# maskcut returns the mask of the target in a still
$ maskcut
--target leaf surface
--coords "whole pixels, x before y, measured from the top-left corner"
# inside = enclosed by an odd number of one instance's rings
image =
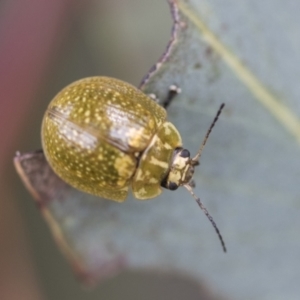
[[[224,256],[214,230],[190,195],[183,188],[175,192],[165,191],[162,196],[150,201],[137,201],[130,197],[123,205],[90,196],[74,190],[60,181],[49,168],[41,152],[17,156],[15,160],[19,172],[35,197],[57,240],[67,255],[78,275],[87,282],[96,282],[125,268],[167,270],[190,275],[197,279],[205,277],[214,289],[234,299],[283,299],[297,299],[300,289],[296,279],[300,277],[299,255],[300,241],[298,231],[300,224],[299,212],[300,176],[300,123],[299,86],[300,42],[298,35],[300,24],[298,14],[300,3],[282,1],[225,1],[217,0],[203,1],[191,0],[187,1],[170,1],[174,22],[172,38],[166,51],[159,62],[142,81],[141,88],[147,93],[155,93],[161,101],[166,97],[170,85],[177,84],[183,91],[174,101],[168,111],[169,118],[180,131],[186,148],[193,154],[197,151],[206,132],[220,104],[225,101],[226,106],[208,141],[194,178],[196,185],[195,192],[203,201],[218,225],[228,247],[228,253]]]

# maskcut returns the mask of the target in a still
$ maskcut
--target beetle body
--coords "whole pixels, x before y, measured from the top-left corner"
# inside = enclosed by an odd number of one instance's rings
[[[188,150],[182,148],[182,143],[180,135],[174,125],[167,121],[167,115],[165,109],[157,104],[154,100],[129,84],[116,79],[105,77],[91,77],[74,82],[61,91],[50,103],[43,118],[42,131],[42,142],[45,155],[54,172],[73,187],[93,195],[120,202],[125,200],[131,187],[135,197],[142,200],[154,198],[162,192],[162,187],[175,191],[179,186],[183,186],[189,191],[215,228],[225,252],[226,248],[218,228],[199,198],[194,193],[192,189],[192,178],[195,166],[199,165],[199,159],[210,133],[225,105],[222,104],[203,141],[202,146],[192,159]],[[170,88],[170,95],[174,95],[174,90]],[[166,103],[170,102],[170,96]]]
[[[139,199],[148,199],[158,196],[161,192],[161,185],[170,170],[173,159],[175,149],[181,148],[182,144],[180,135],[174,126],[166,120],[167,115],[165,109],[139,90],[127,83],[116,79],[105,77],[92,77],[77,81],[63,89],[50,103],[44,117],[42,127],[42,140],[44,152],[49,163],[57,175],[74,187],[85,192],[109,199],[121,202],[125,200],[130,186],[135,197]]]

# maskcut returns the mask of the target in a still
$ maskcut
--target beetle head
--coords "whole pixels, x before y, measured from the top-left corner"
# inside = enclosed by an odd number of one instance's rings
[[[222,237],[218,228],[216,224],[211,216],[201,201],[200,198],[195,195],[193,188],[195,185],[192,179],[194,172],[195,166],[199,165],[199,161],[203,150],[209,136],[225,104],[222,104],[219,109],[214,119],[207,132],[198,152],[196,154],[191,160],[190,156],[190,152],[186,149],[180,148],[175,149],[173,155],[172,161],[170,167],[169,172],[164,180],[161,185],[166,188],[172,190],[176,190],[180,186],[184,186],[190,193],[196,201],[199,206],[204,212],[207,217],[210,221],[215,229],[218,236],[221,242],[224,252],[226,252],[226,247]]]

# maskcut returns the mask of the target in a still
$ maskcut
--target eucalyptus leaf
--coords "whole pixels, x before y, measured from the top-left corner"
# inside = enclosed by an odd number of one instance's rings
[[[183,188],[174,192],[166,191],[159,197],[150,201],[137,201],[131,196],[123,205],[81,193],[61,182],[51,170],[41,152],[19,155],[15,159],[16,166],[25,183],[37,200],[40,208],[60,246],[66,254],[76,272],[85,282],[94,283],[105,277],[118,273],[123,269],[153,269],[187,274],[199,280],[205,277],[215,291],[226,295],[232,299],[298,299],[300,292],[298,281],[300,277],[299,255],[300,241],[298,230],[300,226],[300,166],[299,153],[300,135],[299,74],[300,58],[299,19],[300,3],[280,0],[253,1],[247,0],[236,1],[206,0],[170,1],[174,24],[171,41],[161,59],[144,79],[140,87],[146,93],[154,93],[161,102],[166,97],[169,87],[174,84],[180,87],[182,92],[173,102],[168,110],[169,119],[180,131],[186,148],[193,154],[197,151],[221,103],[225,102],[226,106],[208,141],[194,178],[196,184],[195,192],[203,201],[218,225],[228,247],[228,253],[224,255],[214,230],[190,195]]]

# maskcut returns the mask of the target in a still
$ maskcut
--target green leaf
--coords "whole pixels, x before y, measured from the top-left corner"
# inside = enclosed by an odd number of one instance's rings
[[[125,269],[148,269],[167,270],[189,275],[199,280],[204,277],[217,290],[234,299],[296,299],[300,292],[296,278],[300,277],[297,250],[300,246],[297,229],[300,225],[299,211],[300,173],[299,147],[300,139],[299,103],[300,87],[298,83],[300,59],[299,54],[300,44],[298,36],[300,21],[298,15],[300,3],[288,3],[281,0],[255,2],[248,0],[170,1],[173,17],[175,22],[170,43],[160,61],[143,81],[140,87],[147,93],[155,93],[161,101],[166,97],[170,85],[177,84],[183,91],[173,102],[168,111],[169,118],[180,131],[186,148],[193,154],[197,151],[220,104],[225,101],[226,106],[208,141],[201,158],[201,164],[194,177],[196,184],[195,192],[205,204],[216,222],[228,247],[228,253],[224,255],[214,230],[191,196],[183,188],[174,192],[164,191],[163,195],[150,201],[137,201],[131,197],[123,204],[100,199],[78,192],[64,184],[53,174],[41,153],[18,155],[15,160],[18,171],[36,199],[56,239],[70,261],[75,271],[85,282],[92,283]]]

